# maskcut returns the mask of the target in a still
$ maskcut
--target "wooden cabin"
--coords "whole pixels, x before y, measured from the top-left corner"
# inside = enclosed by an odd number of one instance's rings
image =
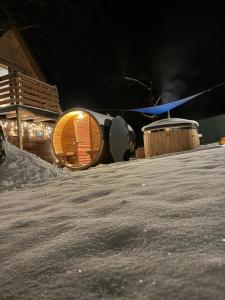
[[[52,151],[50,137],[55,121],[61,113],[57,88],[47,83],[46,79],[23,38],[19,32],[15,30],[9,30],[0,37],[0,122],[3,128],[7,140],[13,144],[21,148],[36,154],[48,161],[53,162],[55,158]]]

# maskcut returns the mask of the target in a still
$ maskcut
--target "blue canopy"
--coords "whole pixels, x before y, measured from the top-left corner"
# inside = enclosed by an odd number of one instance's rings
[[[134,109],[129,109],[129,111],[139,112],[151,114],[157,115],[160,114],[165,113],[181,105],[202,94],[206,92],[207,91],[204,91],[197,94],[187,97],[186,98],[170,102],[165,104],[154,106],[142,108]]]

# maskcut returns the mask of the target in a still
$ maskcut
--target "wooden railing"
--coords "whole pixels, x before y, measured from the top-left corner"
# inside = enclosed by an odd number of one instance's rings
[[[27,76],[17,71],[16,71],[4,76],[0,76],[0,109],[2,105],[18,104],[22,104],[43,109],[59,112],[60,110],[59,103],[59,99],[57,89],[55,86],[52,86],[43,82]]]

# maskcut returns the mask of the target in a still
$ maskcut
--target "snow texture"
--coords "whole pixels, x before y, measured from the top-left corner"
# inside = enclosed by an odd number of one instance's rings
[[[199,151],[193,151],[180,154],[164,156],[153,159],[143,159],[108,165],[103,165],[84,171],[73,172],[71,176],[59,176],[46,182],[39,183],[31,187],[26,186],[16,191],[5,191],[0,194],[0,299],[77,299],[81,300],[94,299],[145,299],[220,300],[225,299],[225,182],[225,147],[204,147]],[[4,172],[16,177],[8,164]],[[14,162],[9,156],[10,165]],[[43,172],[47,172],[43,164]]]
[[[65,172],[61,170],[56,166],[52,165],[33,154],[29,153],[18,148],[11,144],[6,142],[3,146],[5,150],[6,154],[6,159],[4,163],[0,167],[0,192],[6,189],[8,190],[21,188],[26,184],[34,185],[40,182],[44,182],[50,178],[58,176],[62,176]]]

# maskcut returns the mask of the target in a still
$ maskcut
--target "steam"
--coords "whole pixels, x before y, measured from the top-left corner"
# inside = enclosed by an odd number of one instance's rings
[[[186,93],[187,87],[185,80],[186,75],[190,71],[188,67],[188,63],[185,56],[184,50],[178,45],[166,45],[164,49],[159,52],[155,61],[155,72],[157,76],[158,80],[160,84],[161,93],[160,97],[161,97],[163,104],[171,101],[180,99]]]
[[[162,79],[161,84],[161,98],[163,103],[166,103],[174,100],[178,100],[186,91],[186,84],[181,79],[177,79],[173,80],[173,79],[169,77],[166,77]]]

